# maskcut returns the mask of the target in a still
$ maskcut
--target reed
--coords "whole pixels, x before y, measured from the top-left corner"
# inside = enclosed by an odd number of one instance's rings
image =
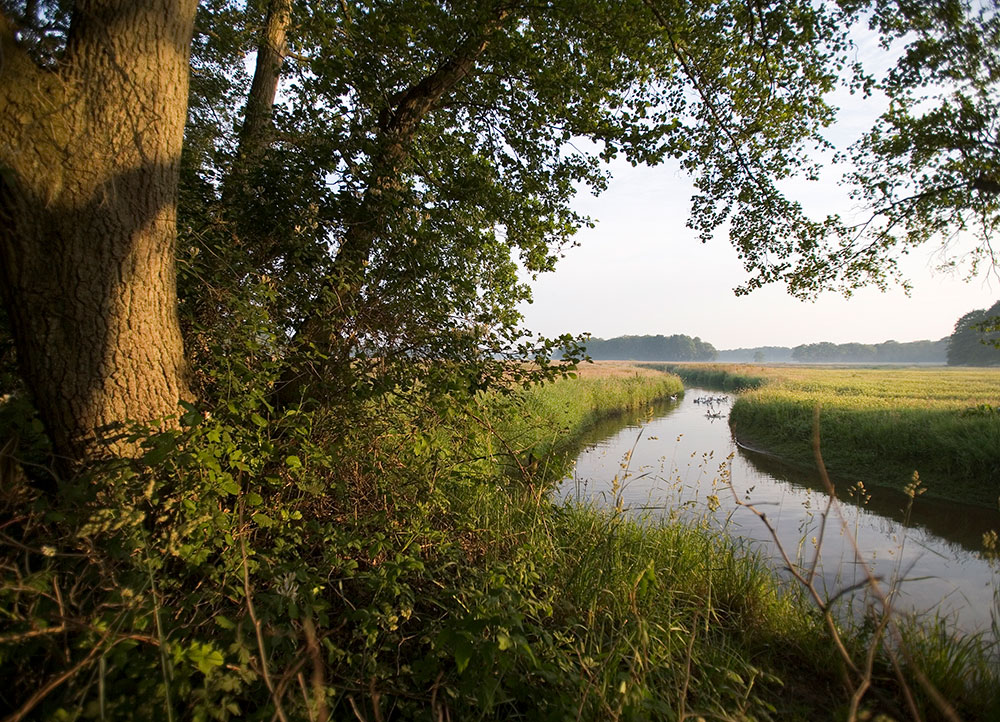
[[[1000,496],[1000,369],[814,367],[722,365],[675,365],[670,368],[688,382],[745,390],[733,405],[729,424],[740,443],[775,454],[794,464],[812,468],[812,420],[815,407],[820,407],[820,428],[824,460],[833,479],[846,485],[862,480],[869,486],[883,486],[903,490],[916,470],[925,484],[927,496],[996,508]]]

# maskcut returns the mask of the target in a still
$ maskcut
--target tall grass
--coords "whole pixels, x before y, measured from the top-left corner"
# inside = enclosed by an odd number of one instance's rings
[[[694,527],[641,520],[588,506],[553,507],[546,502],[531,504],[481,487],[462,512],[487,533],[477,567],[485,567],[509,589],[515,579],[529,582],[530,593],[517,601],[522,613],[472,637],[478,668],[470,664],[461,683],[465,690],[503,689],[507,702],[496,710],[501,718],[546,719],[815,719],[844,704],[836,660],[817,617],[795,595],[783,590],[762,559],[734,542]],[[492,651],[494,644],[511,652],[512,664],[505,666]],[[457,622],[472,631],[473,622]],[[478,597],[465,605],[482,604]]]
[[[602,419],[647,407],[657,400],[683,393],[683,384],[677,376],[648,369],[601,363],[581,366],[577,378],[562,380],[509,395],[491,394],[478,397],[474,406],[467,411],[472,423],[455,433],[467,435],[462,443],[474,450],[479,474],[489,476],[496,473],[498,467],[521,477],[529,476],[547,480],[560,475],[572,460],[580,436]]]
[[[659,370],[677,375],[688,385],[738,392],[761,387],[767,382],[767,378],[756,373],[742,371],[739,367],[722,367],[688,364],[644,364],[647,368]]]
[[[764,449],[801,464],[811,464],[811,417],[816,403],[821,407],[820,425],[823,453],[830,473],[837,479],[849,482],[862,478],[870,484],[903,489],[917,470],[930,496],[996,508],[1000,492],[1000,416],[993,414],[965,414],[954,409],[913,406],[888,406],[858,397],[833,397],[820,393],[769,388],[744,395],[733,406],[730,421],[733,431],[742,442]]]
[[[602,369],[549,386],[440,407],[384,403],[368,427],[323,446],[320,414],[286,414],[269,425],[212,416],[182,434],[154,437],[144,462],[109,468],[102,497],[56,508],[38,502],[18,520],[18,541],[0,547],[5,574],[0,585],[0,671],[9,683],[0,697],[15,719],[508,720],[806,720],[843,718],[850,696],[826,626],[796,591],[782,586],[753,551],[703,529],[556,501],[546,492],[559,468],[549,460],[570,451],[571,441],[600,416],[679,392],[679,381],[660,373]],[[915,654],[913,669],[932,669],[969,718],[985,719],[997,710],[997,675],[980,663],[988,649],[968,646],[957,655],[938,636],[912,645],[950,663],[926,666]],[[864,714],[903,718],[905,708],[893,675],[881,656],[875,663],[877,688],[862,704]],[[850,654],[865,655],[864,635],[845,634]]]
[[[819,404],[822,448],[827,468],[836,481],[851,483],[860,479],[870,486],[885,486],[903,490],[916,470],[925,484],[927,496],[996,508],[1000,499],[1000,373],[994,369],[780,367],[714,366],[683,365],[670,367],[689,383],[745,390],[731,408],[730,425],[739,442],[809,468],[814,466],[811,440],[814,408]]]

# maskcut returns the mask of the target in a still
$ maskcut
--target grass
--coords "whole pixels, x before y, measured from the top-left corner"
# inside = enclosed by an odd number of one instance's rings
[[[797,591],[779,583],[764,560],[737,542],[696,527],[554,501],[548,492],[575,440],[598,418],[679,392],[677,377],[603,365],[584,368],[580,378],[505,395],[481,395],[470,405],[437,408],[388,404],[334,447],[320,444],[320,415],[287,413],[266,425],[211,418],[151,449],[147,463],[114,467],[97,498],[53,509],[40,497],[17,521],[18,546],[1,547],[6,578],[0,588],[0,670],[10,682],[0,699],[19,719],[500,720],[844,720],[852,688],[822,619]],[[901,671],[911,683],[921,669],[968,719],[986,719],[1000,711],[1000,687],[989,645],[964,644],[931,630],[913,638],[913,654]],[[862,713],[904,719],[907,707],[885,655],[879,653]],[[859,630],[845,633],[846,649],[858,661],[871,641]],[[935,719],[933,699],[917,696],[914,702],[924,719]]]
[[[529,504],[482,489],[462,513],[488,531],[477,567],[490,569],[508,585],[515,579],[529,580],[530,598],[518,597],[517,608],[526,611],[484,632],[471,620],[455,623],[475,632],[469,641],[477,646],[469,655],[480,665],[461,684],[466,691],[499,688],[507,701],[493,713],[501,719],[682,719],[688,716],[721,719],[816,719],[817,712],[843,703],[835,656],[826,645],[815,646],[824,633],[818,619],[793,595],[783,591],[763,561],[730,541],[696,528],[643,521],[586,506],[555,507]],[[514,649],[509,667],[498,659],[493,645]],[[480,597],[462,602],[466,606],[482,605]]]
[[[445,636],[458,660],[477,660],[464,668],[455,697],[471,703],[461,718],[473,718],[486,704],[495,708],[489,718],[558,719],[679,719],[702,716],[724,719],[814,719],[816,699],[839,705],[843,697],[833,651],[816,652],[815,639],[825,634],[821,622],[799,598],[779,584],[763,559],[733,541],[692,526],[631,517],[587,505],[554,506],[547,496],[518,483],[524,469],[503,461],[504,449],[539,459],[576,450],[572,441],[599,418],[681,392],[679,378],[654,371],[610,363],[582,367],[579,379],[561,381],[511,398],[485,397],[477,416],[493,420],[479,426],[494,467],[511,471],[511,485],[478,484],[453,499],[458,517],[475,530],[473,574],[489,569],[486,596],[476,581],[459,602],[464,609],[481,609],[470,618],[451,620],[456,629]],[[506,606],[481,610],[500,596],[515,595],[516,615]],[[555,463],[535,469],[549,479],[558,478],[562,467]],[[495,620],[484,629],[481,619]]]
[[[767,382],[767,378],[761,374],[750,371],[745,371],[739,367],[724,367],[712,365],[672,364],[644,364],[644,367],[675,374],[689,385],[729,391],[741,392],[746,390],[759,388]]]
[[[557,477],[563,472],[575,453],[580,436],[601,420],[645,407],[660,399],[683,392],[683,384],[677,376],[626,364],[598,363],[581,365],[576,378],[563,380],[541,387],[534,387],[509,396],[490,394],[477,397],[476,408],[470,410],[473,445],[481,462],[478,469],[479,475],[491,476],[499,468],[514,472],[518,476],[531,476],[546,480]],[[466,429],[455,429],[454,434],[468,433]]]
[[[852,684],[822,618],[799,591],[778,581],[764,560],[734,541],[696,526],[631,516],[590,505],[552,506],[546,496],[525,494],[523,485],[485,485],[470,490],[458,515],[480,531],[475,566],[500,576],[505,594],[512,579],[526,580],[530,593],[516,600],[521,613],[485,633],[473,620],[463,622],[464,642],[475,646],[459,654],[488,664],[460,682],[468,700],[488,689],[489,704],[507,699],[497,710],[500,717],[531,719],[769,719],[806,720],[847,718]],[[941,627],[926,627],[912,620],[902,627],[908,654],[899,669],[915,692],[913,704],[923,719],[937,719],[940,712],[915,679],[928,679],[961,717],[985,719],[1000,712],[995,648],[981,637],[956,638]],[[612,397],[640,405],[675,387],[664,387],[655,373],[596,367],[574,379],[531,391],[526,404],[562,430],[584,429],[592,418],[613,408]],[[874,688],[859,707],[862,718],[904,719],[911,713],[884,648],[873,657]],[[860,668],[873,641],[866,629],[840,630],[846,648]],[[515,652],[502,664],[498,658],[500,647]],[[512,420],[512,427],[527,423],[530,413]],[[483,603],[479,596],[462,603],[464,608]],[[497,609],[484,616],[496,619]]]
[[[748,389],[733,405],[729,425],[742,444],[770,452],[800,466],[815,467],[812,443],[814,409],[819,405],[821,445],[824,463],[834,480],[849,483],[862,479],[867,485],[904,489],[917,471],[928,496],[997,509],[1000,493],[1000,369],[905,368],[749,367],[743,365],[676,368],[688,382],[721,377]],[[745,382],[753,377],[760,380],[755,386]]]

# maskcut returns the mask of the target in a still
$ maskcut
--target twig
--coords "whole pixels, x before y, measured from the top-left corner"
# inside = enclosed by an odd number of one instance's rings
[[[31,638],[41,636],[60,634],[68,630],[64,624],[59,626],[42,629],[30,630],[18,633],[12,633],[4,635],[0,635],[0,644],[4,644],[12,642],[19,642]]]
[[[248,613],[255,630],[259,653],[261,658],[261,670],[263,678],[275,705],[275,713],[282,722],[287,722],[287,718],[281,705],[280,697],[276,693],[270,675],[267,660],[266,646],[264,641],[262,627],[256,613],[252,598],[252,593],[250,583],[245,539],[246,533],[243,528],[244,508],[244,503],[241,497],[240,506],[240,519],[241,533],[239,534],[242,560],[244,588]]]
[[[110,627],[83,659],[68,670],[54,678],[37,690],[17,711],[5,718],[2,722],[19,722],[25,718],[38,703],[59,686],[73,677],[89,664],[100,654],[107,650],[102,649],[104,643],[112,633]]]
[[[353,695],[348,695],[347,698],[349,704],[354,712],[355,716],[359,722],[367,722],[367,718],[362,714],[354,700]]]
[[[303,624],[304,631],[306,636],[307,648],[312,664],[311,682],[313,690],[313,700],[312,705],[315,709],[317,722],[325,722],[328,718],[328,710],[326,702],[326,688],[324,667],[314,623],[310,617],[306,617]]]

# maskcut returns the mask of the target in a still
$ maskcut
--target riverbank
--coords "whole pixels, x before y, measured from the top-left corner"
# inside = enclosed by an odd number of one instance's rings
[[[31,516],[18,520],[19,547],[5,551],[5,561],[24,581],[3,587],[3,671],[11,683],[0,701],[28,699],[37,719],[114,719],[461,720],[844,719],[854,692],[870,684],[859,711],[902,719],[912,716],[891,664],[872,629],[840,630],[841,653],[824,618],[794,590],[782,585],[759,556],[699,527],[662,523],[583,505],[559,505],[548,492],[560,469],[555,460],[596,418],[679,392],[679,380],[656,372],[584,367],[580,377],[525,391],[486,395],[441,406],[388,399],[337,445],[323,444],[321,414],[289,411],[265,425],[260,405],[240,417],[198,414],[193,426],[152,438],[145,458],[101,470],[103,494],[58,508],[36,498]],[[916,679],[928,678],[961,716],[983,720],[1000,710],[997,679],[979,637],[956,642],[946,635],[914,627],[898,668],[923,719],[935,718],[937,706]]]
[[[695,527],[636,518],[586,505],[550,506],[545,497],[533,497],[528,506],[518,489],[479,486],[473,503],[461,512],[489,534],[479,563],[503,570],[504,579],[532,579],[531,603],[543,602],[546,617],[517,616],[524,649],[541,649],[559,668],[557,691],[546,702],[578,719],[683,717],[687,713],[733,719],[837,719],[848,713],[852,676],[821,617],[799,591],[779,582],[764,560],[722,536]],[[988,644],[976,637],[958,642],[944,628],[912,626],[904,630],[915,653],[901,662],[923,718],[936,719],[940,713],[914,679],[925,673],[961,715],[982,719],[1000,709]],[[575,428],[590,415],[581,399],[601,399],[595,377],[607,372],[598,365],[584,368],[582,378],[531,391],[535,403],[565,411],[570,398],[574,408],[559,420],[563,428]],[[910,715],[883,650],[872,658],[876,689],[861,706],[871,715],[884,712],[901,719]],[[847,654],[860,663],[865,658],[872,630],[839,631]],[[475,678],[474,686],[495,684],[495,667]],[[527,563],[531,572],[511,569],[511,538],[518,538],[515,568]],[[532,676],[531,662],[524,658],[515,677]],[[631,393],[656,382],[656,376],[644,376]],[[496,654],[479,650],[470,658],[492,660]],[[476,643],[491,650],[491,643],[475,635]],[[943,659],[957,663],[950,670]]]
[[[743,390],[731,409],[730,426],[739,443],[777,456],[788,462],[807,468],[816,468],[813,444],[815,408],[819,407],[820,450],[830,478],[846,487],[860,480],[870,488],[881,486],[903,491],[918,473],[924,495],[997,510],[1000,497],[1000,373],[994,369],[814,367],[769,367],[738,365],[669,365],[688,383],[713,384],[717,387]]]

